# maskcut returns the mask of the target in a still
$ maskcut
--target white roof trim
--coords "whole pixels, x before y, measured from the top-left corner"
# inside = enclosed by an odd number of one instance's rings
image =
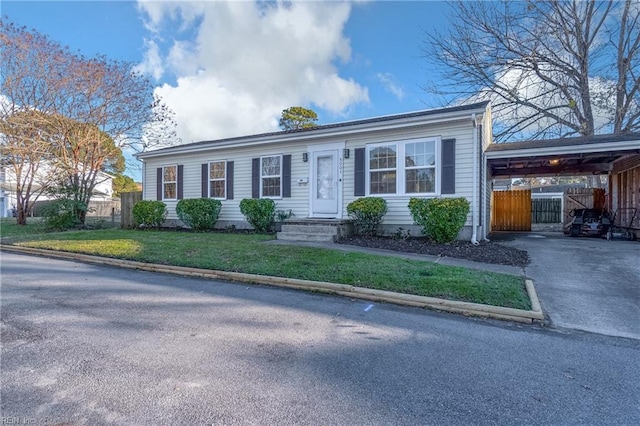
[[[608,142],[605,144],[598,144],[594,143],[586,144],[582,144],[578,143],[570,145],[550,147],[543,147],[497,151],[489,151],[484,153],[487,159],[499,159],[528,156],[558,155],[567,154],[592,153],[597,152],[614,151],[637,150],[640,145],[640,140],[627,140],[629,141]]]
[[[471,119],[472,114],[481,115],[485,113],[487,107],[481,107],[476,109],[433,114],[424,116],[410,117],[368,123],[349,125],[348,122],[342,123],[340,127],[336,127],[314,130],[308,132],[280,133],[259,137],[249,135],[224,142],[211,141],[211,144],[203,143],[181,145],[156,151],[150,151],[137,154],[136,157],[141,160],[151,158],[184,153],[193,153],[217,150],[232,147],[248,147],[273,143],[279,143],[293,140],[311,142],[315,140],[330,137],[341,136],[345,137],[355,134],[360,134],[364,132],[369,132],[400,129],[407,129],[420,126],[467,120],[472,124]]]

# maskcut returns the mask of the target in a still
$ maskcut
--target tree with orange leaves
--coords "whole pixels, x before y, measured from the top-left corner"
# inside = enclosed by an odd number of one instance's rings
[[[36,170],[41,163],[54,164],[61,170],[79,167],[69,163],[69,141],[83,153],[83,167],[90,167],[82,176],[96,176],[98,170],[104,170],[104,142],[106,136],[119,150],[126,148],[141,151],[153,146],[177,144],[173,114],[153,92],[153,86],[144,76],[134,70],[132,63],[110,60],[103,56],[87,58],[34,31],[33,32],[0,19],[0,68],[2,76],[0,98],[0,151],[4,166],[23,178],[15,187],[19,202],[17,206],[19,224],[25,224],[32,202],[28,184],[36,179]],[[95,186],[95,182],[88,182],[89,189]],[[66,144],[67,151],[60,144],[63,140]]]

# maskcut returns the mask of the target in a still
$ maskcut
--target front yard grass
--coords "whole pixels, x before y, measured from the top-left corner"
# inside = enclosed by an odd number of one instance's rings
[[[199,233],[168,231],[144,231],[113,229],[44,233],[38,228],[31,234],[25,230],[5,232],[8,228],[3,225],[1,231],[4,242],[23,246],[88,254],[160,264],[183,266],[338,283],[389,291],[522,309],[530,309],[530,302],[521,277],[466,269],[425,262],[336,250],[267,244],[275,237],[269,235],[247,234]]]

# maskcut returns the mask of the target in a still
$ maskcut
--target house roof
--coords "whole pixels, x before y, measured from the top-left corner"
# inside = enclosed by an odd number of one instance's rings
[[[214,148],[222,146],[251,144],[275,142],[283,142],[289,140],[310,139],[330,135],[334,133],[348,133],[352,131],[361,131],[365,129],[375,129],[396,124],[402,126],[414,124],[419,125],[426,119],[433,119],[433,121],[443,120],[468,114],[484,112],[490,102],[481,102],[472,104],[443,108],[424,110],[412,112],[330,124],[320,125],[312,128],[273,132],[212,140],[201,141],[140,153],[135,156],[140,159],[183,152],[197,151],[203,149]]]

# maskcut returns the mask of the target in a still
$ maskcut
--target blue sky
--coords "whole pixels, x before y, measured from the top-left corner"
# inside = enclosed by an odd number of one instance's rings
[[[152,79],[157,91],[176,113],[180,135],[185,143],[194,141],[278,130],[277,123],[281,109],[300,104],[317,112],[321,124],[411,111],[440,106],[419,87],[427,82],[428,65],[421,57],[420,47],[424,30],[440,29],[446,24],[447,4],[435,1],[371,2],[256,2],[82,1],[4,1],[0,2],[1,14],[17,24],[33,28],[59,42],[88,56],[103,54],[109,58],[133,62]]]

